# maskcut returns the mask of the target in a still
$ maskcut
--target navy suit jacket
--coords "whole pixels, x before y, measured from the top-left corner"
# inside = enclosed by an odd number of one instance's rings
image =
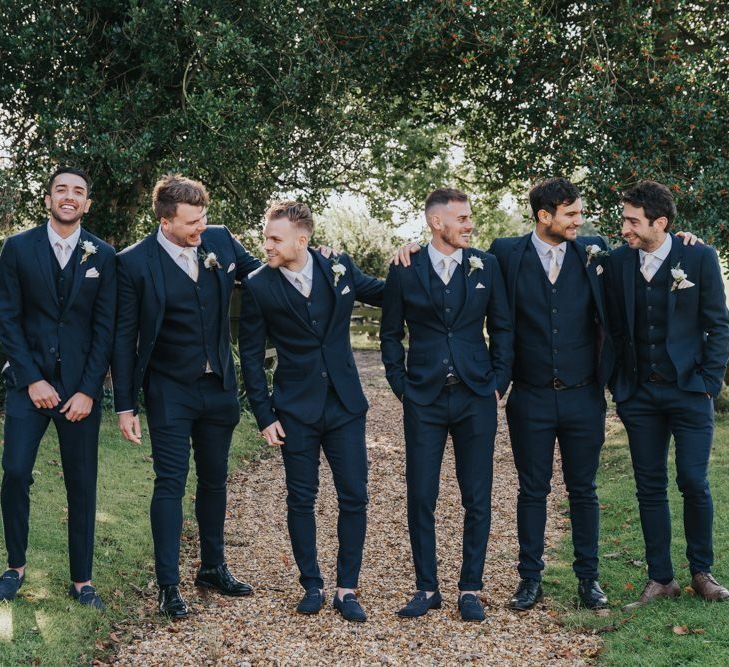
[[[466,277],[466,298],[460,312],[450,328],[446,325],[442,313],[433,301],[430,286],[430,258],[426,248],[411,257],[411,267],[391,265],[386,283],[380,334],[382,357],[391,388],[399,398],[407,397],[420,405],[430,405],[444,386],[445,372],[442,359],[453,358],[456,374],[476,394],[486,396],[497,390],[503,395],[510,381],[513,358],[513,329],[503,279],[495,258],[480,250],[469,248],[463,250],[463,266]],[[405,322],[409,332],[409,347],[406,370],[403,341]],[[484,269],[470,270],[469,259],[472,255],[482,261]],[[489,347],[484,340],[484,317],[489,337]]]
[[[160,253],[166,252],[157,241],[157,230],[144,239],[117,254],[118,288],[117,331],[112,356],[115,408],[118,412],[131,410],[138,411],[138,399],[149,361],[164,319],[166,294]],[[202,234],[201,250],[206,253],[215,252],[220,268],[213,269],[219,282],[221,308],[225,309],[223,322],[220,328],[219,353],[223,369],[223,385],[226,390],[235,387],[236,383],[230,343],[229,304],[235,281],[244,279],[252,271],[260,266],[260,261],[248,253],[224,226],[209,226]]]
[[[672,291],[673,277],[669,279],[667,352],[677,372],[677,385],[681,390],[718,395],[722,386],[729,354],[729,319],[721,271],[716,251],[712,247],[700,244],[684,246],[681,240],[673,235],[670,254],[666,261],[671,269],[679,264],[694,287]],[[635,286],[636,268],[639,262],[639,251],[624,245],[610,254],[606,269],[610,321],[617,352],[617,362],[611,385],[614,401],[619,402],[630,398],[637,388],[638,382],[635,330]]]
[[[615,354],[613,342],[610,337],[604,286],[604,276],[598,273],[598,265],[604,268],[606,257],[593,257],[587,267],[587,254],[585,249],[586,245],[598,245],[603,251],[609,248],[600,236],[590,237],[585,236],[569,243],[586,270],[587,277],[596,306],[598,320],[595,334],[598,339],[597,349],[598,353],[597,364],[598,381],[602,386],[606,385],[613,371],[615,360]],[[525,251],[531,241],[531,232],[521,236],[495,239],[492,243],[488,252],[496,256],[505,281],[512,321],[516,322],[516,301],[518,272]]]
[[[59,348],[62,356],[61,381],[69,396],[81,392],[97,400],[101,397],[104,380],[108,370],[114,331],[116,300],[116,279],[115,252],[112,247],[82,228],[73,283],[65,306],[60,310],[52,265],[53,257],[51,253],[46,224],[9,237],[4,243],[0,257],[0,340],[10,363],[4,372],[10,386],[19,390],[39,380],[53,381]],[[84,254],[81,245],[85,240],[93,243],[98,250],[81,263]],[[98,273],[98,278],[86,275],[92,268]]]
[[[322,372],[327,372],[332,385],[344,407],[352,414],[363,414],[369,407],[362,390],[350,342],[350,319],[355,299],[375,306],[382,304],[383,282],[362,273],[349,256],[342,254],[337,259],[347,269],[335,286],[331,260],[326,259],[318,252],[311,252],[322,270],[335,297],[334,309],[322,338],[291,304],[287,295],[281,272],[266,265],[255,271],[243,285],[239,340],[242,372],[248,397],[260,430],[277,421],[276,410],[291,414],[304,423],[312,423],[320,417],[326,397],[328,383]],[[273,380],[273,394],[269,395],[264,367],[265,350],[268,337],[277,350],[278,363]],[[322,357],[328,370],[322,371]]]

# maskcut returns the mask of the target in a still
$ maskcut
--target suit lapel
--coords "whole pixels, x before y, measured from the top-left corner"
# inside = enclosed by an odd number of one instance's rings
[[[334,274],[332,270],[332,266],[330,260],[326,259],[318,251],[309,251],[313,257],[315,263],[317,263],[328,284],[332,290],[334,295],[334,309],[330,316],[326,331],[325,330],[324,339],[328,336],[338,314],[341,298],[340,290],[344,289],[341,285],[342,281],[350,282],[347,278],[346,272],[340,279],[337,286],[334,285]]]
[[[155,232],[149,236],[142,242],[147,244],[147,259],[154,286],[155,291],[159,304],[159,308],[158,317],[163,316],[165,308],[165,287],[160,252],[165,252],[157,241]]]
[[[624,300],[626,315],[628,326],[628,333],[631,340],[634,340],[635,311],[635,274],[638,261],[638,250],[632,250],[627,253],[623,263],[623,284]]]
[[[434,301],[430,286],[430,278],[429,271],[431,263],[427,245],[420,253],[415,254],[412,261],[412,265],[421,284],[426,294],[426,296],[434,312],[440,321],[445,325],[443,314],[437,307]]]
[[[665,259],[668,263],[668,272],[669,270],[668,283],[669,295],[667,319],[669,328],[671,322],[672,316],[675,308],[678,290],[671,290],[673,283],[673,277],[670,272],[672,268],[683,262],[684,248],[683,242],[671,233],[672,244],[669,256]],[[683,266],[681,268],[685,271],[687,267]]]
[[[56,286],[54,282],[51,263],[51,255],[49,251],[50,245],[46,225],[38,226],[38,232],[35,245],[36,256],[40,271],[46,281],[49,292],[55,304],[59,304]]]
[[[72,254],[70,261],[74,261],[74,254],[76,265],[74,268],[74,277],[72,287],[70,293],[63,311],[67,311],[71,307],[77,296],[85,276],[86,271],[93,266],[95,266],[95,254],[90,254],[84,263],[80,264],[82,258],[84,254],[81,244],[85,241],[93,242],[88,233],[81,229],[81,233],[77,245],[77,253]]]
[[[217,258],[219,267],[208,269],[204,266],[204,262],[199,262],[199,272],[210,270],[215,273],[216,278],[220,294],[222,312],[225,312],[225,306],[227,298],[226,288],[221,261],[221,257],[219,253],[216,249],[213,243],[208,240],[203,238],[201,250],[206,257],[208,253],[214,253]]]
[[[515,313],[515,302],[517,287],[517,281],[520,264],[531,237],[531,232],[519,238],[512,249],[508,259],[507,272],[507,288],[510,309],[513,317]]]
[[[475,286],[478,281],[478,269],[473,272],[471,276],[468,275],[471,272],[469,258],[472,254],[472,250],[469,248],[463,250],[462,257],[462,263],[463,279],[465,282],[465,297],[463,305],[455,319],[453,326],[456,326],[465,313],[469,312],[469,304],[473,296],[475,290]]]
[[[578,257],[583,269],[587,275],[588,280],[601,322],[604,325],[606,321],[602,293],[598,282],[598,278],[594,264],[597,260],[593,259],[589,267],[587,264],[587,253],[584,246],[580,243],[572,241],[569,244]]]

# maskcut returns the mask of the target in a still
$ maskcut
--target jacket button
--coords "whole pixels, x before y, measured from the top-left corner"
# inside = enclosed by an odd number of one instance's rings
[[[327,378],[328,376],[327,372],[325,371],[321,373],[321,377],[323,378]]]
[[[450,338],[454,337],[453,336],[453,335],[450,331],[448,334],[449,339]]]
[[[448,363],[448,359],[443,359],[442,363],[445,365],[449,364]]]
[[[50,353],[55,353],[55,351],[56,351],[54,347],[50,347],[49,350]]]

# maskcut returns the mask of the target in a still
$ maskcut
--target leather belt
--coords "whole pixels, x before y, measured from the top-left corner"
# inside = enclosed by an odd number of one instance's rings
[[[648,377],[648,381],[652,383],[661,384],[672,384],[672,382],[668,380],[656,372],[651,372]]]
[[[585,381],[572,385],[568,385],[558,378],[554,378],[548,385],[535,385],[518,380],[514,380],[514,384],[523,386],[529,388],[550,388],[556,391],[560,391],[584,387],[594,383],[596,379],[592,378]]]

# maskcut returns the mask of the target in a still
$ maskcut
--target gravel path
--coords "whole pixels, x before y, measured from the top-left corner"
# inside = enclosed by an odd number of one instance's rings
[[[196,541],[187,540],[183,562],[183,592],[194,613],[186,622],[162,623],[155,619],[153,591],[148,592],[147,615],[134,629],[129,643],[121,645],[114,661],[122,665],[372,665],[383,664],[406,665],[578,665],[590,662],[600,648],[600,638],[571,631],[558,624],[548,598],[529,614],[516,615],[505,606],[518,581],[515,567],[517,550],[515,517],[516,477],[502,411],[495,455],[492,532],[487,556],[483,596],[488,619],[480,625],[461,622],[456,605],[461,544],[462,514],[450,447],[446,450],[437,515],[439,570],[445,606],[421,619],[399,619],[393,612],[411,596],[414,583],[407,529],[401,406],[388,389],[378,352],[359,352],[357,362],[370,403],[367,437],[370,464],[369,524],[359,594],[370,619],[364,625],[348,624],[329,605],[316,617],[303,617],[293,613],[301,592],[286,530],[284,475],[279,455],[261,461],[233,475],[229,489],[229,516],[226,526],[228,562],[234,574],[256,586],[256,593],[252,598],[232,599],[196,590],[191,584],[198,563]],[[329,602],[333,591],[336,550],[336,499],[328,466],[322,456],[321,487],[317,509],[319,552]],[[549,504],[548,547],[555,545],[569,525],[557,510],[564,493],[559,472],[555,471],[553,498]]]

